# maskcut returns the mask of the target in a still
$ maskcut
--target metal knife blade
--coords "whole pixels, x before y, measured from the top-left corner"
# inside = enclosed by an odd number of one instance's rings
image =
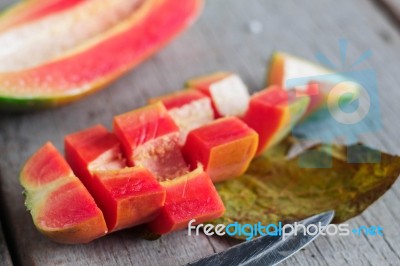
[[[268,235],[249,241],[237,245],[217,254],[212,255],[186,265],[193,266],[211,266],[256,265],[275,265],[285,260],[310,243],[317,238],[320,232],[316,234],[304,234],[303,228],[300,228],[295,235],[293,230],[292,234],[284,239],[280,236],[272,236]],[[311,224],[320,225],[324,227],[330,224],[334,216],[334,211],[328,211],[308,218],[299,222],[306,227]]]

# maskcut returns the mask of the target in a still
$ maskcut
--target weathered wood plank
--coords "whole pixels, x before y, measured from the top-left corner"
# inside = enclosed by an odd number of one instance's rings
[[[386,8],[388,12],[389,13],[394,16],[398,21],[400,24],[400,2],[396,0],[379,0],[377,1],[381,1],[384,6],[384,8]]]
[[[173,265],[182,264],[226,248],[237,242],[218,238],[188,237],[184,230],[151,242],[135,238],[130,231],[119,232],[85,245],[69,246],[56,244],[42,237],[34,228],[23,204],[22,190],[17,181],[18,172],[25,160],[48,139],[62,149],[62,137],[66,134],[100,122],[110,127],[113,116],[145,104],[147,98],[181,88],[184,79],[217,70],[230,70],[238,72],[253,90],[262,88],[264,79],[266,62],[272,51],[276,49],[287,51],[312,60],[316,51],[322,51],[335,61],[339,62],[338,41],[341,37],[350,40],[349,61],[353,61],[367,48],[374,52],[373,58],[362,66],[375,68],[378,76],[383,129],[361,138],[368,143],[392,152],[400,153],[400,141],[398,137],[399,89],[398,70],[400,38],[396,29],[371,2],[360,0],[288,1],[256,0],[215,0],[208,2],[203,15],[196,25],[151,60],[113,84],[107,89],[80,102],[58,109],[14,115],[0,115],[0,142],[1,198],[5,206],[4,217],[8,217],[6,229],[14,238],[16,253],[19,261],[26,264],[51,265],[59,264],[78,265],[100,264],[163,265]],[[381,239],[351,236],[347,237],[322,237],[284,264],[288,265],[299,264],[306,265],[349,264],[353,265],[374,264],[399,264],[400,241],[395,225],[399,218],[400,182],[396,182],[394,188],[362,215],[350,221],[351,225],[381,224],[386,235]],[[261,32],[253,34],[249,27],[251,23],[262,24]],[[0,0],[1,6],[12,1]]]
[[[5,238],[3,234],[2,226],[0,222],[0,264],[6,266],[11,266],[12,264],[11,258]]]

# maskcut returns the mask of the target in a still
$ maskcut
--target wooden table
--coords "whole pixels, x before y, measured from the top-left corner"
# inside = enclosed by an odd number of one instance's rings
[[[283,1],[265,0],[208,0],[203,14],[194,26],[157,55],[104,90],[79,102],[58,109],[22,114],[0,114],[1,221],[5,238],[0,233],[0,264],[7,265],[14,264],[35,265],[180,265],[224,249],[236,243],[227,239],[198,236],[189,237],[185,230],[168,235],[156,241],[147,241],[136,238],[130,230],[115,233],[86,245],[71,246],[55,244],[38,233],[34,227],[23,203],[22,189],[18,182],[18,173],[24,161],[46,141],[51,140],[62,150],[63,135],[101,122],[110,128],[112,116],[144,105],[148,98],[181,88],[184,81],[190,77],[218,70],[231,70],[239,73],[253,90],[261,89],[264,81],[267,61],[273,50],[277,49],[290,52],[314,61],[314,54],[319,51],[339,62],[338,39],[345,38],[350,42],[348,60],[354,60],[368,48],[375,54],[362,66],[375,68],[378,77],[383,129],[361,137],[364,142],[390,152],[400,153],[399,119],[400,109],[400,39],[398,23],[386,5],[373,0],[289,0]],[[312,244],[288,260],[284,265],[345,265],[400,265],[400,235],[398,231],[400,218],[400,182],[397,182],[383,197],[361,215],[349,221],[350,225],[381,225],[384,229],[384,237],[349,236],[345,237],[320,237]],[[393,2],[393,8],[398,7],[397,0],[385,0],[386,4]],[[1,0],[0,5],[3,7],[15,1]]]

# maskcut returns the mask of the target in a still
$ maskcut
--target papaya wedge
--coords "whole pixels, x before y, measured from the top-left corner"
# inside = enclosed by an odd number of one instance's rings
[[[16,71],[8,71],[0,72],[0,110],[23,110],[47,108],[57,106],[71,102],[98,90],[147,58],[163,46],[191,23],[200,11],[202,4],[202,0],[187,0],[183,1],[165,0],[141,0],[141,2],[129,16],[107,30],[84,42],[56,57],[40,65]]]

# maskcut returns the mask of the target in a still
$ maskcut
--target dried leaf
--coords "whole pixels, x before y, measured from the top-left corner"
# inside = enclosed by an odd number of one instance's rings
[[[400,174],[400,157],[382,153],[359,144],[348,146],[340,146],[321,144],[315,146],[298,155],[291,159],[285,158],[294,140],[287,139],[267,153],[253,160],[248,171],[240,177],[217,185],[217,189],[226,207],[226,212],[223,217],[212,222],[214,224],[228,224],[236,222],[243,224],[255,224],[260,222],[264,224],[291,223],[321,212],[332,209],[336,210],[335,223],[340,223],[358,215],[388,190]]]

